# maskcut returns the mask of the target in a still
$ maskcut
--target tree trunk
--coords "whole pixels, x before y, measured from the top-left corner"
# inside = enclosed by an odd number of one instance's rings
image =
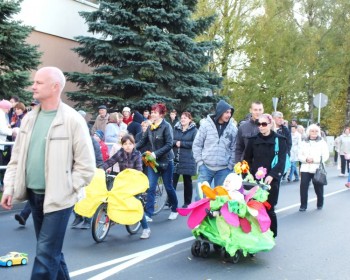
[[[313,96],[314,91],[313,87],[309,82],[308,85],[308,90],[307,88],[308,96],[309,113],[309,119],[311,123],[314,123],[314,115],[313,111],[314,107],[313,100],[314,97]]]

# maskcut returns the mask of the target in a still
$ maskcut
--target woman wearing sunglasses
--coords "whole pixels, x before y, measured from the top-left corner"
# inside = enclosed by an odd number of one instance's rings
[[[274,132],[274,124],[271,115],[267,114],[264,114],[259,117],[257,124],[259,129],[259,133],[248,140],[247,147],[245,153],[244,158],[248,163],[251,170],[251,174],[255,175],[259,167],[263,167],[267,169],[267,174],[265,178],[265,183],[271,185],[270,193],[267,201],[268,201],[271,207],[267,212],[271,220],[271,224],[270,228],[276,238],[277,234],[277,219],[275,211],[275,205],[277,204],[279,192],[279,187],[282,174],[283,175],[287,151],[286,138],[283,136]],[[278,154],[278,163],[273,167],[271,166],[275,155],[275,148],[276,138],[278,138],[279,149]]]

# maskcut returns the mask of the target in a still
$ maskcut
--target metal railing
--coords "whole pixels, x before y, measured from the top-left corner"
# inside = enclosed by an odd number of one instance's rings
[[[0,141],[0,145],[11,146],[13,146],[15,142],[6,142]],[[0,170],[3,170],[7,168],[7,165],[0,165]],[[114,143],[106,143],[106,144],[110,149],[111,145],[112,147]],[[2,152],[1,150],[0,152]]]

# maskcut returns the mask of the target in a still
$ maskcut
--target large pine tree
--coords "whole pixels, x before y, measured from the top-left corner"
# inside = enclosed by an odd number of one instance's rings
[[[37,51],[37,47],[26,43],[26,39],[32,31],[31,27],[23,25],[21,21],[16,21],[12,19],[13,15],[19,13],[22,0],[14,1],[0,1],[0,96],[3,98],[9,98],[14,95],[18,96],[25,102],[31,100],[31,93],[25,90],[31,83],[30,80],[30,71],[37,68],[40,62],[40,58],[41,54]]]
[[[180,111],[188,110],[198,116],[210,111],[219,97],[211,94],[219,88],[221,80],[215,73],[210,73],[207,66],[213,48],[218,47],[212,42],[197,42],[196,37],[206,31],[213,21],[212,17],[195,20],[191,19],[197,0],[108,0],[101,1],[98,10],[91,12],[81,12],[80,14],[86,21],[93,36],[81,36],[76,38],[81,45],[74,49],[82,59],[86,63],[91,67],[91,73],[83,73],[73,72],[67,73],[68,79],[79,86],[79,91],[67,93],[70,99],[77,102],[78,107],[94,109],[102,103],[107,105],[109,109],[120,109],[124,106],[129,106],[134,109],[144,109],[157,102],[165,102],[168,108],[174,108]]]

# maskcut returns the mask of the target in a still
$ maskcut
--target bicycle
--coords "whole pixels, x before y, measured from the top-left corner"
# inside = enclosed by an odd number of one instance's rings
[[[168,199],[163,182],[162,177],[159,177],[156,188],[155,195],[154,211],[153,215],[157,215],[164,207]],[[146,198],[144,198],[144,202],[146,202]]]
[[[102,242],[106,237],[109,231],[111,226],[115,224],[108,216],[107,211],[108,202],[103,202],[97,209],[92,219],[92,235],[94,240],[98,243]],[[164,207],[166,203],[167,199],[167,194],[165,190],[163,182],[161,177],[160,177],[157,184],[156,191],[154,211],[154,215],[158,214]],[[129,234],[133,235],[137,233],[141,227],[141,222],[139,221],[134,224],[130,225],[125,225],[126,230]],[[107,189],[111,190],[113,186],[114,178],[117,176],[108,174],[106,176]],[[143,193],[137,197],[141,202],[144,208],[146,204],[147,197],[147,193]]]
[[[103,241],[107,235],[109,231],[111,226],[117,224],[111,220],[108,216],[107,211],[108,202],[106,201],[101,204],[97,209],[92,219],[92,236],[95,241],[99,243]],[[134,224],[130,225],[125,225],[126,230],[129,234],[133,235],[137,233],[141,227],[141,222],[139,221]],[[117,175],[106,174],[106,180],[107,190],[109,191],[112,189],[114,180]],[[138,196],[144,206],[144,202],[142,196]]]

